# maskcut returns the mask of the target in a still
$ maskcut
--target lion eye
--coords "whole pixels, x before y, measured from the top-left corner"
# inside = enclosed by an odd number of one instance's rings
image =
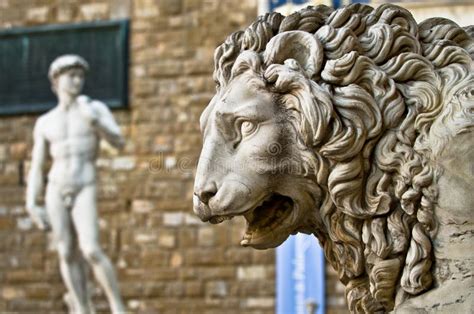
[[[256,124],[249,121],[243,121],[241,125],[241,132],[242,136],[247,136],[253,133],[256,129]]]

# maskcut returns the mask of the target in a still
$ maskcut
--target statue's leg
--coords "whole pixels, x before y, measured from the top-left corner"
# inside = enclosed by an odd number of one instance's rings
[[[80,302],[85,302],[83,308],[87,309],[85,312],[89,314],[96,314],[92,303],[90,291],[87,278],[87,264],[82,255],[77,244],[77,239],[74,234],[73,245],[73,256],[74,264],[73,269],[77,269],[77,273],[80,275],[74,277],[74,281],[76,286],[81,287],[81,291],[85,296],[85,300]],[[77,303],[74,299],[72,292],[67,292],[63,298],[67,305],[70,313],[77,313],[79,312]]]
[[[96,204],[96,189],[95,185],[89,185],[82,188],[76,197],[72,212],[73,222],[75,226],[79,240],[80,248],[84,256],[92,267],[96,279],[103,288],[108,299],[113,313],[124,313],[125,309],[121,298],[115,272],[111,263],[100,247],[99,240],[98,220]]]
[[[46,205],[54,239],[59,256],[61,274],[65,285],[68,291],[68,298],[71,302],[73,306],[72,312],[77,313],[88,313],[88,295],[83,261],[78,248],[75,244],[75,238],[68,209],[64,206],[59,187],[49,183],[47,188],[46,197]]]

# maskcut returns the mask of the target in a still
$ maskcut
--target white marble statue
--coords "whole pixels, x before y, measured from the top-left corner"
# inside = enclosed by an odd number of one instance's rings
[[[61,274],[68,291],[66,299],[72,313],[92,313],[93,309],[87,287],[86,270],[84,260],[90,265],[97,280],[104,290],[110,304],[113,313],[121,313],[125,311],[121,298],[115,273],[111,263],[100,247],[97,210],[96,169],[95,165],[100,139],[104,138],[115,147],[122,148],[125,143],[119,128],[107,106],[101,102],[79,94],[83,87],[88,65],[84,59],[76,55],[65,55],[57,58],[50,66],[49,75],[53,90],[58,98],[58,105],[37,120],[34,130],[34,144],[31,167],[28,178],[26,201],[26,207],[35,224],[41,229],[51,228],[59,255]],[[45,208],[38,205],[37,200],[42,190],[43,178],[42,170],[48,151],[53,161],[48,177],[45,200]]]
[[[245,30],[233,33],[216,49],[214,78],[217,84],[216,94],[201,116],[203,146],[195,181],[194,211],[204,221],[219,223],[238,215],[245,216],[248,224],[241,245],[263,249],[279,246],[291,234],[299,232],[313,234],[319,239],[328,261],[336,270],[343,284],[349,309],[352,313],[472,313],[474,305],[474,43],[472,26],[464,29],[448,19],[434,18],[417,24],[407,9],[390,4],[383,4],[375,8],[359,3],[335,10],[324,6],[309,7],[285,17],[275,12],[261,16]]]

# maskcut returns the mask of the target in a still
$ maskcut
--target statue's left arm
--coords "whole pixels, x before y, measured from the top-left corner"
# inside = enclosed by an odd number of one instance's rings
[[[99,101],[95,100],[91,100],[84,96],[80,96],[79,101],[81,107],[81,111],[89,118],[100,134],[103,138],[113,146],[121,150],[125,144],[125,140],[118,125],[108,107],[103,103]]]
[[[119,149],[123,148],[125,144],[125,140],[118,125],[108,107],[102,102],[95,101],[93,102],[94,108],[98,113],[98,117],[96,121],[96,126],[103,137],[113,146]]]

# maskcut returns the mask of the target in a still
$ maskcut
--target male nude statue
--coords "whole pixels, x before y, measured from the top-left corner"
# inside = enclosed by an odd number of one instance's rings
[[[29,175],[26,199],[26,207],[35,224],[41,229],[45,230],[51,227],[59,255],[61,273],[68,292],[65,298],[72,313],[92,313],[93,309],[87,289],[87,283],[84,259],[89,263],[97,280],[104,290],[108,299],[113,313],[121,313],[125,311],[120,295],[115,273],[111,263],[99,246],[98,221],[96,203],[97,194],[95,161],[98,153],[99,140],[103,137],[117,148],[123,148],[124,142],[120,130],[111,113],[103,103],[89,98],[80,94],[84,83],[84,76],[88,69],[88,63],[78,55],[64,55],[56,59],[50,66],[49,75],[53,90],[58,98],[58,105],[37,120],[34,130],[34,144],[31,168]],[[42,171],[48,148],[53,161],[48,177],[45,201],[46,209],[37,205],[37,198],[42,189],[43,178]]]

